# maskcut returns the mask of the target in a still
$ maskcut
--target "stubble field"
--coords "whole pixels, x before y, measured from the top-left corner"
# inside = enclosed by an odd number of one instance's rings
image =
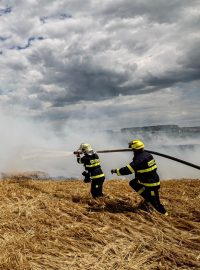
[[[16,177],[0,180],[0,269],[5,270],[85,270],[153,270],[200,269],[200,180],[194,180],[186,179],[178,180],[162,181],[161,192],[161,199],[169,212],[169,216],[165,217],[154,211],[151,215],[139,208],[140,198],[128,185],[128,180],[107,180],[104,185],[104,191],[109,197],[99,200],[91,199],[89,192],[90,185],[78,180],[55,181],[50,179],[46,180],[34,180]]]

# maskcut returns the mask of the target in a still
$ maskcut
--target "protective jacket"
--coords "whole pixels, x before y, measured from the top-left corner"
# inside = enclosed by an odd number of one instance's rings
[[[87,170],[90,175],[90,177],[92,180],[95,179],[105,178],[105,176],[101,168],[99,157],[96,152],[91,151],[93,152],[87,153],[82,157],[77,157],[77,161],[79,164],[83,164],[85,168],[85,170]]]
[[[117,170],[117,175],[126,175],[130,174],[135,173],[135,178],[138,182],[139,183],[143,185],[143,186],[150,187],[160,186],[159,176],[158,175],[156,171],[157,171],[157,166],[155,161],[152,155],[144,150],[140,150],[142,151],[136,151],[134,154],[133,161],[130,163],[125,167],[118,169]]]

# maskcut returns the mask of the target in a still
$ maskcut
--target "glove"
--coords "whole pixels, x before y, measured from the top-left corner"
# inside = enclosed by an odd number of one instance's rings
[[[86,178],[84,178],[84,182],[87,183],[91,182],[90,175],[87,171],[85,171],[81,174]]]
[[[84,183],[90,183],[91,181],[91,179],[90,178],[86,178],[82,181],[84,181]]]
[[[84,177],[89,176],[89,175],[87,171],[84,171],[82,174]]]
[[[115,169],[111,169],[111,173],[114,174],[112,173],[117,173],[117,170]]]

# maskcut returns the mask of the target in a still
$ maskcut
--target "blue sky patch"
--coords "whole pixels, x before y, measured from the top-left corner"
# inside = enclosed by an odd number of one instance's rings
[[[16,45],[10,48],[12,49],[23,50],[31,46],[32,42],[33,41],[38,40],[42,40],[45,38],[41,36],[37,37],[30,37],[28,40],[27,44],[23,46],[17,45]]]
[[[0,16],[4,15],[5,14],[11,13],[12,12],[12,8],[11,7],[7,7],[3,9],[0,9]]]

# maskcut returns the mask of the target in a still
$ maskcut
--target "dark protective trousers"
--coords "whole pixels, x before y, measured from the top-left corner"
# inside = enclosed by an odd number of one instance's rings
[[[91,183],[91,193],[93,198],[101,197],[105,195],[103,194],[102,190],[103,190],[104,177],[102,177],[98,179],[93,179]]]
[[[86,178],[84,178],[84,182],[87,183],[91,182],[91,194],[93,198],[101,197],[104,196],[103,191],[102,193],[103,187],[103,185],[105,178],[103,177],[95,179],[92,179],[91,181],[90,175],[89,173],[85,171],[81,174]]]
[[[148,202],[159,212],[163,214],[164,214],[167,212],[163,205],[161,204],[159,196],[159,192],[160,186],[152,187],[148,187],[144,186],[141,184],[137,182],[138,181],[134,179],[130,181],[129,184],[136,192],[144,198],[146,202]]]

